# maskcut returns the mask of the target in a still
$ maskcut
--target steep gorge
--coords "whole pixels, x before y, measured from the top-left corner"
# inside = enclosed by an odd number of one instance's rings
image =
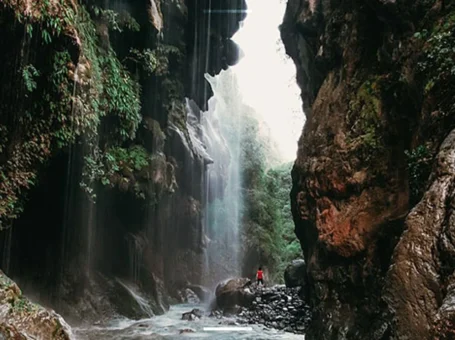
[[[202,223],[204,173],[211,159],[195,145],[194,123],[212,93],[203,73],[216,74],[236,62],[237,46],[229,39],[238,28],[246,2],[217,0],[49,1],[4,0],[0,5],[1,50],[0,123],[0,265],[32,298],[56,308],[73,323],[120,315],[135,318],[162,313],[186,285],[201,283],[207,241]],[[452,220],[454,171],[454,86],[455,4],[441,0],[354,0],[289,0],[281,31],[287,52],[294,60],[307,118],[293,171],[292,208],[296,231],[306,259],[305,296],[314,314],[306,339],[452,339],[455,325],[453,259],[455,252]],[[255,214],[245,224],[257,234],[246,252],[252,263],[244,263],[246,274],[255,266],[255,257],[273,259],[274,242],[268,242],[257,225],[272,226],[278,215],[263,186],[279,191],[283,169],[268,173],[256,151],[245,168],[251,170],[254,188],[246,203]],[[133,304],[132,295],[138,292],[152,302],[150,306]],[[254,128],[246,140],[257,140]],[[6,283],[21,300],[14,284]],[[188,102],[194,115],[188,115]]]
[[[291,199],[296,233],[301,242],[307,265],[306,296],[314,314],[307,339],[453,339],[453,268],[451,264],[453,252],[452,191],[453,174],[454,82],[453,33],[455,29],[454,4],[450,1],[385,1],[289,0],[281,31],[287,52],[295,61],[307,120],[299,145],[298,157],[292,172],[293,184]]]

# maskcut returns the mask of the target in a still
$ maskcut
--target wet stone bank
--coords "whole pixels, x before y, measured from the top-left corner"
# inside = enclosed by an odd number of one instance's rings
[[[302,288],[289,288],[283,285],[279,285],[268,288],[251,289],[252,297],[250,305],[224,310],[215,310],[211,312],[211,317],[221,318],[232,313],[236,315],[236,324],[261,324],[269,328],[281,330],[291,333],[304,334],[311,317],[311,314],[308,305],[300,298],[299,293]]]

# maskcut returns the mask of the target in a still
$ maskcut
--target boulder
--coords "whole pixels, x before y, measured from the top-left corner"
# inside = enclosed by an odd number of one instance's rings
[[[38,339],[71,340],[71,330],[69,326],[60,315],[51,310],[46,309],[29,301],[22,293],[18,286],[0,270],[0,339],[30,339],[28,338]]]
[[[200,319],[203,315],[203,311],[202,311],[199,309],[194,309],[189,312],[183,313],[182,316],[182,320],[185,320],[192,321]]]
[[[292,261],[293,262],[286,267],[284,274],[284,278],[286,286],[290,288],[297,287],[305,287],[306,267],[305,261],[301,259],[296,260]]]
[[[233,279],[230,279],[220,283],[217,287],[215,292],[216,298],[216,302],[219,307],[223,309],[230,309],[236,306],[250,306],[254,299],[254,295],[248,287],[251,285],[251,281],[247,278],[237,278]]]

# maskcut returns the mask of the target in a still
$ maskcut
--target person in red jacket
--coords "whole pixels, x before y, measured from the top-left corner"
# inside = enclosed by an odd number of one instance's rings
[[[263,272],[261,267],[260,266],[257,272],[256,279],[257,277],[257,284],[258,286],[260,282],[262,286],[263,284],[264,286],[263,277]]]

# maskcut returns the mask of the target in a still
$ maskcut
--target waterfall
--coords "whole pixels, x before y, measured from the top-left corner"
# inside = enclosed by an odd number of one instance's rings
[[[206,79],[210,83],[214,96],[209,100],[207,112],[201,112],[202,137],[208,153],[213,160],[212,164],[207,165],[205,176],[205,184],[204,203],[205,211],[203,224],[207,241],[205,257],[204,283],[211,286],[228,277],[241,275],[241,217],[242,205],[241,146],[244,118],[250,114],[250,108],[244,105],[235,74],[227,69],[214,78],[206,74]]]
[[[241,276],[245,262],[242,248],[246,245],[241,236],[245,234],[242,227],[245,206],[243,196],[253,184],[243,182],[250,180],[248,169],[255,168],[258,161],[268,167],[281,164],[295,158],[298,137],[304,121],[301,109],[300,89],[297,85],[295,77],[295,66],[285,52],[278,28],[285,10],[286,2],[279,0],[270,1],[265,4],[263,0],[247,0],[249,14],[233,38],[241,48],[244,55],[237,65],[231,67],[215,76],[205,75],[206,79],[212,88],[213,95],[208,102],[207,112],[198,112],[202,128],[201,139],[213,163],[206,166],[204,185],[204,232],[207,238],[204,266],[204,283],[210,286],[231,276]],[[270,39],[251,44],[252,40],[265,32]],[[250,155],[257,158],[252,161]],[[269,13],[276,13],[271,18]]]

